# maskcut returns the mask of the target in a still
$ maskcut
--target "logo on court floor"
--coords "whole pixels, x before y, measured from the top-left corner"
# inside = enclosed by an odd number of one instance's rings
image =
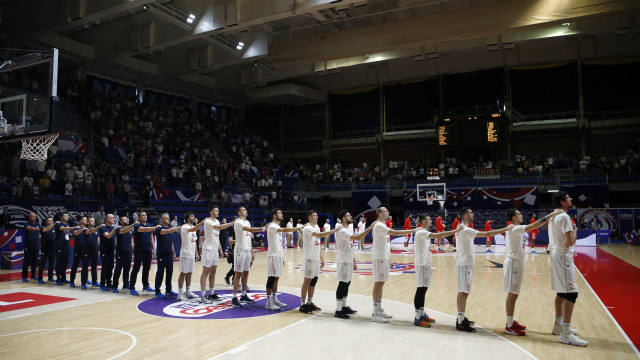
[[[400,275],[404,273],[415,273],[415,268],[414,263],[393,263],[389,271],[389,275]],[[356,261],[357,269],[352,273],[359,275],[373,276],[373,269],[371,261]],[[337,270],[336,262],[325,262],[325,267],[319,270],[320,273],[329,274],[336,274]],[[302,271],[302,265],[296,265],[295,268],[300,271]]]
[[[300,303],[300,297],[286,293],[278,293],[278,300],[289,305],[277,311],[269,310],[265,309],[266,301],[266,293],[262,291],[254,291],[247,294],[256,303],[252,304],[243,304],[243,308],[235,308],[231,306],[232,294],[232,290],[216,290],[216,294],[221,298],[221,301],[210,304],[204,304],[200,303],[199,299],[193,299],[181,302],[173,298],[160,299],[154,298],[143,301],[138,304],[137,308],[142,312],[150,315],[173,318],[192,319],[228,319],[254,317],[260,316],[271,315],[297,308]],[[201,292],[195,292],[198,296]]]

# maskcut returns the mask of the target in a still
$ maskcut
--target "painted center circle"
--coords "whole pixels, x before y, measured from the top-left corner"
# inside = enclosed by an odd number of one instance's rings
[[[199,299],[193,299],[185,301],[177,301],[174,297],[163,299],[153,298],[140,302],[137,307],[141,312],[151,315],[170,318],[193,319],[232,319],[253,317],[271,315],[294,309],[298,307],[300,303],[300,297],[286,293],[278,292],[278,300],[288,305],[277,311],[269,310],[265,309],[267,298],[266,291],[256,291],[254,290],[246,295],[256,303],[250,304],[242,303],[242,308],[234,308],[231,303],[233,294],[231,290],[216,290],[216,294],[222,299],[211,304],[202,304]],[[200,292],[194,292],[195,294],[200,295]]]

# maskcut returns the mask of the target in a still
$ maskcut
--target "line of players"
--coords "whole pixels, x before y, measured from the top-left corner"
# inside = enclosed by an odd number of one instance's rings
[[[131,257],[131,249],[140,244],[134,258],[134,267],[130,282],[123,285],[135,296],[135,281],[140,264],[144,264],[143,273],[144,290],[152,291],[147,281],[151,252],[147,263],[142,251],[154,252],[153,237],[148,245],[143,234],[154,232],[157,240],[158,269],[156,273],[156,296],[178,295],[179,301],[197,297],[190,289],[191,275],[195,268],[197,231],[204,225],[205,239],[202,246],[201,302],[205,304],[220,300],[214,290],[216,269],[220,258],[224,256],[219,241],[219,231],[233,225],[236,237],[234,249],[234,276],[232,306],[238,308],[254,302],[246,293],[249,271],[254,258],[250,233],[266,230],[269,246],[267,256],[267,309],[276,310],[288,306],[277,299],[278,282],[285,261],[283,248],[287,245],[277,233],[301,231],[303,242],[302,270],[304,274],[299,311],[305,313],[322,310],[313,303],[313,295],[324,260],[321,248],[321,238],[336,233],[336,261],[338,286],[336,292],[336,306],[335,317],[346,319],[356,312],[347,305],[347,298],[353,272],[357,267],[352,244],[373,231],[372,259],[374,282],[372,293],[373,303],[372,321],[387,323],[392,316],[381,307],[384,284],[389,280],[390,258],[390,237],[414,234],[416,286],[414,326],[429,327],[436,321],[427,315],[424,308],[426,292],[431,283],[431,240],[456,235],[458,248],[456,267],[458,291],[456,330],[475,333],[474,322],[465,317],[466,302],[471,291],[474,267],[473,238],[492,236],[506,232],[506,258],[504,266],[504,289],[507,294],[506,303],[507,322],[504,333],[522,336],[526,327],[514,320],[515,304],[522,285],[524,270],[524,233],[537,229],[550,220],[549,233],[550,238],[552,287],[557,293],[555,304],[556,316],[552,333],[560,335],[560,342],[578,346],[587,346],[587,342],[575,336],[579,331],[569,328],[577,293],[572,254],[577,232],[566,212],[572,205],[569,195],[562,191],[554,194],[553,201],[558,209],[543,218],[528,225],[523,225],[523,215],[516,209],[511,209],[506,213],[511,225],[504,228],[488,231],[479,231],[469,226],[475,216],[470,208],[462,208],[459,213],[460,223],[456,229],[444,232],[430,233],[431,218],[426,215],[419,216],[417,229],[393,230],[384,223],[389,217],[388,209],[381,207],[376,210],[377,220],[364,230],[355,235],[349,226],[354,222],[351,215],[346,209],[337,214],[342,223],[333,230],[320,231],[317,212],[311,210],[307,213],[308,223],[297,227],[282,227],[283,217],[282,210],[272,210],[272,222],[263,227],[251,227],[244,207],[238,208],[238,218],[222,226],[217,219],[219,208],[214,205],[209,207],[210,217],[198,223],[192,212],[185,214],[185,224],[180,227],[169,228],[169,214],[161,214],[161,224],[153,228],[146,223],[146,214],[140,214],[140,221],[129,226],[127,217],[121,218],[121,226],[113,227],[113,215],[107,215],[106,224],[93,229],[93,219],[82,218],[80,227],[67,226],[68,214],[63,214],[60,222],[53,223],[49,217],[45,227],[40,228],[35,221],[35,214],[30,214],[26,229],[29,246],[29,232],[42,232],[47,234],[54,229],[58,263],[62,265],[57,268],[57,285],[65,283],[66,264],[63,246],[57,246],[69,238],[65,231],[73,231],[78,245],[78,235],[84,234],[86,251],[80,252],[83,257],[82,288],[87,289],[87,264],[91,262],[94,287],[97,280],[95,265],[98,247],[103,253],[100,289],[118,291],[118,279],[122,269],[126,277]],[[172,242],[166,235],[181,229],[182,244],[180,258],[179,295],[171,291],[171,278],[175,253]],[[108,253],[113,255],[93,236],[98,230],[101,238],[110,239],[116,234],[116,271],[111,281]],[[74,255],[70,286],[74,287],[77,264]],[[160,292],[163,274],[166,270],[166,294]],[[33,254],[25,245],[25,265]],[[28,281],[24,265],[22,281]],[[241,282],[242,294],[238,299],[237,292]],[[43,256],[39,282],[44,283],[42,276]],[[141,234],[134,240],[133,232]],[[184,281],[188,291],[183,292]],[[208,294],[206,287],[207,279],[209,283]]]

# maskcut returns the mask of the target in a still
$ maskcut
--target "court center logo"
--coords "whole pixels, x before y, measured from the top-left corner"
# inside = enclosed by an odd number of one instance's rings
[[[404,273],[415,273],[415,268],[414,263],[393,263],[389,271],[389,275],[400,275]],[[357,269],[353,273],[359,275],[372,276],[373,274],[373,267],[371,261],[356,261]],[[335,262],[326,262],[323,268],[319,270],[320,273],[329,274],[337,274],[337,266]],[[295,268],[300,271],[303,271],[302,265],[296,265]]]
[[[193,319],[231,319],[253,317],[271,315],[283,312],[297,308],[300,303],[300,297],[286,293],[278,293],[278,300],[288,305],[277,311],[269,310],[265,309],[267,294],[263,291],[253,291],[247,294],[256,303],[250,304],[243,303],[241,308],[234,308],[231,303],[232,297],[232,290],[216,290],[216,294],[222,299],[211,304],[204,304],[200,302],[199,298],[182,301],[178,301],[174,298],[169,298],[163,299],[153,298],[140,302],[137,307],[139,311],[151,315],[170,318]],[[201,292],[193,292],[198,295]]]

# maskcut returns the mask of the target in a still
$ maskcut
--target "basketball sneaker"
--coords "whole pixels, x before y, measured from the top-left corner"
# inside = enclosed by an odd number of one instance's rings
[[[87,285],[86,284],[82,284],[81,289],[83,290],[87,290]]]
[[[208,296],[205,296],[200,298],[200,303],[205,304],[211,304],[212,302],[209,298]]]
[[[342,312],[343,312],[349,315],[357,313],[357,312],[358,311],[354,310],[348,306],[346,307],[342,307]]]
[[[275,298],[272,300],[273,304],[274,304],[279,307],[282,308],[287,306],[287,304],[285,303],[280,302],[277,298]]]
[[[319,311],[323,310],[321,308],[316,306],[313,302],[311,302],[307,304],[308,308],[313,311]]]
[[[531,254],[538,254],[538,252],[534,250],[533,251],[532,249]]]
[[[486,253],[494,253],[489,249],[488,250],[487,248]]]
[[[130,289],[130,294],[134,296],[138,296],[140,294],[134,289]]]
[[[390,314],[386,313],[384,309],[380,309],[379,313],[377,314],[380,316],[387,319],[394,317]]]
[[[22,278],[22,282],[29,282],[28,278],[24,277],[26,278]]]
[[[470,322],[466,317],[462,322],[463,323],[458,323],[457,319],[456,322],[456,328],[458,331],[471,332],[475,333],[476,331],[476,329],[472,327],[472,326]]]
[[[243,307],[242,305],[236,297],[233,297],[232,300],[232,307],[239,308]]]
[[[186,294],[181,293],[177,296],[177,300],[180,301],[186,301],[187,299],[188,298],[184,295]]]
[[[334,313],[334,317],[344,319],[349,319],[350,317],[349,315],[345,313],[341,310],[339,311],[335,311]]]
[[[149,286],[147,286],[143,288],[143,291],[155,292],[155,290]]]
[[[431,324],[428,322],[422,319],[414,319],[414,324],[415,326],[428,328],[431,327]]]
[[[240,301],[245,303],[252,304],[256,301],[250,298],[245,294],[240,297]]]
[[[431,318],[426,314],[422,316],[420,320],[427,321],[425,322],[431,323],[435,323],[436,321],[435,319]]]
[[[45,284],[46,282],[43,280],[41,279],[37,281],[39,282],[37,283],[41,284]]]
[[[118,289],[115,287],[112,289],[113,294],[114,293],[119,293]]]
[[[280,307],[274,304],[271,300],[272,299],[268,299],[266,304],[265,309],[269,310],[276,311],[280,310]]]
[[[225,277],[224,280],[226,285],[229,286],[231,285],[230,280],[228,277]]]
[[[562,333],[562,327],[561,325],[557,325],[554,323],[552,334],[557,335],[561,335]],[[573,335],[577,335],[579,332],[579,330],[575,329],[570,329],[570,333]]]
[[[69,285],[71,288],[75,288],[75,284],[74,283],[70,283],[70,285]]]
[[[173,291],[166,291],[165,294],[167,296],[177,296],[178,294]]]
[[[93,285],[93,283],[92,282],[87,280],[86,285]]]
[[[515,320],[514,320],[512,325],[513,327],[521,330],[525,330],[526,328],[526,326],[520,324]]]
[[[388,323],[389,321],[388,319],[374,313],[375,314],[372,314],[371,320],[374,322],[384,323]]]
[[[167,297],[164,294],[160,293],[156,293],[155,296],[156,297],[160,299],[164,299]]]
[[[584,340],[580,339],[580,338],[573,334],[565,335],[566,334],[561,334],[559,340],[562,343],[571,345],[576,346],[586,347],[588,344],[588,342]]]
[[[299,312],[307,314],[311,314],[313,313],[311,309],[309,308],[307,304],[306,304],[299,306]]]
[[[187,299],[194,299],[199,298],[199,296],[195,294],[190,290],[188,290],[185,295]]]
[[[211,294],[207,296],[208,299],[213,302],[214,301],[221,301],[221,299],[218,295],[214,293],[214,294],[211,295]]]
[[[518,336],[522,336],[526,335],[526,332],[525,332],[519,328],[515,327],[515,321],[514,323],[511,327],[505,326],[505,330],[504,331],[506,334]]]

